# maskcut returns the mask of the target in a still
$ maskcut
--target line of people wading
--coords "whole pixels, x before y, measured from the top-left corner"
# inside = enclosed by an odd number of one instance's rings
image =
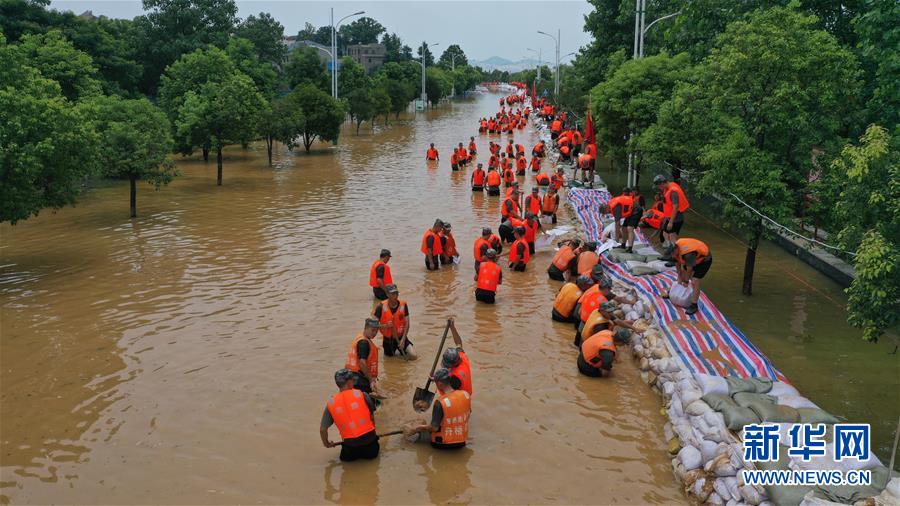
[[[380,332],[385,357],[417,358],[409,333],[411,321],[409,306],[401,297],[390,270],[391,251],[383,249],[370,268],[369,284],[377,302],[362,331],[351,342],[344,367],[333,375],[339,391],[327,403],[319,428],[324,447],[341,446],[340,460],[375,459],[381,450],[373,416],[382,398],[378,393],[380,351],[374,340]],[[542,230],[540,216],[556,224],[560,190],[566,185],[562,166],[550,175],[540,170],[548,147],[540,140],[531,150],[531,162],[526,162],[524,146],[509,138],[505,150],[491,139],[488,148],[490,154],[487,173],[480,162],[473,170],[470,181],[473,191],[486,191],[489,196],[500,196],[503,185],[498,235],[486,226],[473,244],[475,300],[493,305],[503,274],[498,260],[505,243],[509,244],[508,267],[511,271],[524,272],[534,255],[537,233]],[[549,279],[564,282],[554,301],[551,316],[554,321],[573,324],[575,331],[573,344],[579,351],[576,362],[579,373],[592,377],[608,376],[616,359],[616,343],[629,342],[634,322],[615,316],[617,303],[632,304],[636,301],[614,293],[612,281],[604,272],[595,242],[572,239],[560,242],[547,270]],[[693,288],[688,314],[696,313],[701,281],[713,261],[708,247],[698,239],[678,238],[689,203],[680,185],[659,176],[653,182],[659,189],[654,205],[644,214],[644,202],[637,189],[627,189],[600,208],[601,214],[611,214],[615,220],[614,236],[628,252],[634,243],[634,230],[641,225],[658,228],[662,234],[664,255],[678,266],[678,281]],[[424,435],[435,449],[464,448],[468,439],[472,389],[471,365],[452,317],[444,334],[451,332],[455,345],[440,354],[442,369],[433,369],[429,381],[434,381],[438,393],[432,404],[431,422],[417,425],[403,431],[407,436]],[[536,105],[542,120],[548,123],[560,161],[575,159],[585,181],[592,181],[597,147],[587,143],[577,128],[566,126],[566,117],[541,99]],[[428,272],[461,263],[451,224],[438,218],[423,236],[421,247]],[[480,135],[510,135],[525,128],[531,114],[530,107],[512,107],[523,100],[516,94],[501,100],[501,112],[479,121]],[[474,136],[467,142],[451,149],[450,170],[457,171],[474,162],[478,152]],[[523,198],[516,176],[524,176],[529,166],[535,174],[530,194]],[[430,165],[437,164],[441,155],[432,143],[424,156]],[[343,440],[335,443],[328,438],[328,429],[335,424]],[[427,410],[429,401],[419,399],[413,403],[417,411]]]

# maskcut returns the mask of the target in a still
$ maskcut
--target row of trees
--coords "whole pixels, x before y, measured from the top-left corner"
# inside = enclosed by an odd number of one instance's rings
[[[809,0],[732,2],[725,0],[648,0],[648,21],[678,10],[682,13],[647,33],[645,58],[631,60],[634,2],[591,0],[595,10],[586,17],[586,29],[594,34],[594,40],[562,75],[567,97],[557,97],[562,104],[581,112],[589,105],[597,126],[600,149],[621,166],[632,153],[638,167],[669,167],[675,177],[686,176],[699,192],[721,200],[726,221],[744,233],[747,245],[743,291],[750,295],[757,245],[770,230],[763,218],[741,202],[782,224],[812,220],[835,233],[830,238],[856,266],[857,278],[850,290],[849,322],[864,329],[864,339],[874,340],[900,319],[900,222],[897,209],[900,201],[900,86],[896,71],[900,66],[900,4],[890,0],[858,0],[837,3]]]
[[[421,68],[408,52],[369,76],[353,58],[343,57],[338,82],[341,100],[331,98],[330,77],[316,50],[304,47],[287,55],[283,27],[266,12],[240,20],[234,0],[144,0],[145,15],[129,20],[83,17],[48,9],[49,0],[10,0],[0,3],[0,62],[5,70],[0,77],[0,136],[5,144],[0,156],[3,184],[0,190],[0,221],[14,222],[36,214],[45,207],[56,208],[73,203],[88,177],[118,177],[130,180],[131,215],[136,216],[136,184],[143,179],[158,188],[177,175],[171,155],[201,152],[205,161],[213,153],[217,162],[217,185],[223,182],[223,148],[231,144],[246,145],[260,138],[266,141],[270,166],[274,143],[279,141],[292,150],[301,144],[308,153],[316,140],[335,141],[347,114],[358,126],[377,117],[398,116],[418,94]],[[480,80],[480,71],[468,66],[457,45],[454,70],[439,65],[428,69],[427,91],[434,104],[452,91],[469,89]],[[362,18],[344,28],[345,43],[369,43],[385,30],[373,19]],[[392,33],[391,45],[401,40]]]

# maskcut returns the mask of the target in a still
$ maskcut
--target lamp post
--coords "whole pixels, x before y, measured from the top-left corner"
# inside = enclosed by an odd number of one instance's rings
[[[525,48],[528,50],[537,53],[538,57],[537,72],[536,79],[540,81],[541,75],[541,67],[542,59],[541,52],[540,48],[537,50],[530,48]]]
[[[331,35],[332,49],[331,53],[332,59],[332,95],[336,100],[338,97],[337,74],[337,53],[336,30],[344,20],[350,17],[364,14],[366,11],[359,11],[345,16],[338,21],[336,25],[334,22],[334,9],[331,7]]]
[[[428,47],[432,47],[437,45],[440,43],[427,44],[423,40],[421,56],[422,74],[421,79],[422,77],[421,99],[424,112],[426,101],[426,75],[425,68],[426,70],[425,59],[426,51]]]
[[[636,0],[633,47],[633,59],[639,59],[644,57],[644,36],[651,27],[658,22],[675,17],[681,14],[680,11],[660,17],[645,26],[646,6],[646,0]],[[628,163],[627,186],[637,186],[638,182],[638,177],[637,170],[634,163],[634,153],[629,152],[628,157]],[[633,132],[629,132],[629,142],[633,136]]]
[[[451,75],[455,70],[455,58],[457,55],[456,53],[452,53],[450,54],[451,60]],[[455,79],[454,77],[452,86],[451,95],[453,97],[455,97]]]
[[[555,54],[556,58],[554,92],[557,97],[559,93],[559,66],[560,56],[559,49],[560,45],[559,43],[561,31],[558,29],[558,35],[555,37],[547,33],[542,31],[538,31],[537,33],[547,36],[554,40],[555,44]],[[641,1],[643,0],[636,0]]]

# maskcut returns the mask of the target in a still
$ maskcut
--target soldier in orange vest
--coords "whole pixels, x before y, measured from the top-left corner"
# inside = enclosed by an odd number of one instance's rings
[[[700,292],[700,281],[708,272],[712,263],[712,257],[709,247],[700,240],[689,238],[682,238],[673,243],[666,243],[663,249],[665,255],[674,257],[678,272],[678,282],[685,286],[691,285],[691,303],[684,312],[690,316],[698,311],[698,303]],[[669,294],[665,294],[662,298],[667,298]]]
[[[558,250],[552,260],[547,272],[550,279],[561,281],[566,281],[566,273],[570,276],[577,275],[576,271],[577,259],[581,251],[581,241],[577,239],[561,241],[558,245]]]
[[[497,288],[502,282],[502,268],[496,263],[497,255],[497,250],[490,248],[484,253],[475,277],[476,284],[475,297],[477,301],[492,304],[495,302],[495,297]]]
[[[386,286],[388,299],[377,305],[373,313],[373,317],[379,320],[383,339],[382,344],[385,356],[393,356],[397,354],[408,359],[416,359],[416,354],[411,341],[408,336],[411,325],[410,315],[408,305],[405,301],[399,298],[399,289],[394,283]]]
[[[673,243],[677,241],[684,222],[684,214],[690,207],[688,200],[683,190],[679,184],[671,181],[665,175],[657,175],[654,179],[653,183],[660,188],[663,194],[663,213],[664,217],[660,229],[664,240]]]
[[[339,444],[330,440],[328,436],[328,430],[332,425],[336,425],[342,438],[340,460],[345,462],[361,459],[371,460],[378,456],[380,448],[374,422],[375,401],[366,393],[354,387],[354,373],[346,369],[339,369],[334,376],[335,381],[340,391],[331,397],[323,414],[320,426],[320,434],[323,445],[327,448],[331,448]]]
[[[345,368],[355,373],[356,377],[355,388],[371,394],[377,383],[379,370],[379,351],[374,340],[381,326],[380,320],[367,317],[363,331],[354,338],[346,359]]]
[[[616,346],[614,341],[613,332],[609,330],[602,330],[590,336],[581,343],[580,350],[577,360],[577,366],[580,373],[592,377],[603,377],[603,370],[609,375],[616,356]]]
[[[385,287],[393,282],[390,267],[387,265],[391,257],[391,251],[382,248],[379,259],[375,261],[371,267],[369,284],[373,289],[373,293],[376,298],[381,301],[386,300],[388,297],[385,291]]]
[[[432,227],[426,231],[423,237],[421,248],[421,252],[425,255],[425,262],[427,270],[439,270],[440,258],[443,253],[443,250],[440,235],[443,229],[443,220],[437,219]]]
[[[450,374],[450,381],[453,388],[457,390],[463,390],[472,395],[473,391],[473,387],[471,369],[468,357],[463,349],[462,340],[455,326],[455,319],[449,318],[449,325],[456,347],[447,349],[443,352],[442,359],[442,366],[447,369]]]
[[[417,426],[407,431],[407,435],[418,433],[430,433],[431,446],[438,449],[447,449],[460,448],[466,445],[468,434],[469,419],[471,412],[471,402],[469,393],[464,390],[453,389],[450,372],[444,368],[436,370],[433,376],[438,392],[432,411],[432,418],[430,423]]]

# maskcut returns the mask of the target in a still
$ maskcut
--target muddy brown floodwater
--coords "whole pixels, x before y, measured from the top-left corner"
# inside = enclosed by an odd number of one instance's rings
[[[2,484],[0,500],[18,503],[474,503],[684,503],[665,450],[659,400],[642,381],[626,353],[610,379],[587,379],[576,372],[571,326],[553,323],[548,315],[557,286],[543,272],[550,253],[540,253],[527,273],[507,274],[494,307],[474,303],[470,246],[483,225],[497,226],[499,202],[470,192],[467,172],[452,173],[446,160],[430,171],[423,160],[427,144],[434,141],[446,158],[450,146],[476,135],[478,117],[496,112],[496,95],[476,99],[354,136],[348,128],[338,149],[323,146],[310,156],[278,150],[275,168],[266,167],[264,146],[228,150],[222,187],[215,186],[215,164],[193,159],[178,162],[183,176],[159,192],[140,187],[137,220],[128,220],[127,186],[115,183],[86,192],[79,205],[2,228],[0,263]],[[383,246],[393,250],[392,271],[412,314],[411,338],[424,359],[412,363],[386,359],[383,388],[390,396],[376,415],[380,429],[393,429],[414,418],[409,402],[415,386],[424,383],[447,316],[455,315],[473,364],[475,391],[469,448],[445,454],[395,438],[385,440],[378,461],[341,465],[336,450],[323,448],[317,431],[325,401],[335,390],[331,374],[343,364],[350,343],[373,305],[367,271]],[[418,249],[423,231],[437,216],[451,222],[464,259],[460,266],[427,275]],[[528,146],[537,138],[530,128],[515,135]],[[476,137],[483,160],[489,139]]]

